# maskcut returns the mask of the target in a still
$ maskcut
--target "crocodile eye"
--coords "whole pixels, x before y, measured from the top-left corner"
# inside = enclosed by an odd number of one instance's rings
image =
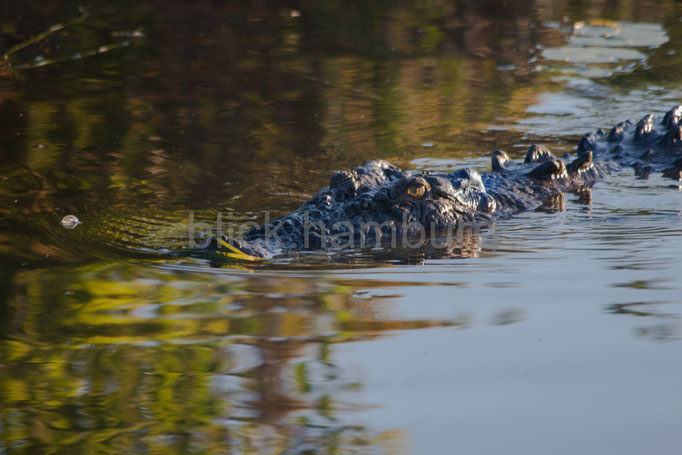
[[[425,194],[426,192],[426,188],[424,184],[418,182],[413,184],[407,188],[406,193],[413,198],[417,199],[421,199]]]

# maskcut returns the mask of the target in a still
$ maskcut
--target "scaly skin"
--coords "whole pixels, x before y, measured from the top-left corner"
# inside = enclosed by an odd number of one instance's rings
[[[404,172],[384,160],[374,160],[348,171],[337,172],[331,176],[329,187],[324,188],[298,209],[271,222],[248,231],[242,240],[221,238],[247,255],[265,258],[295,250],[315,250],[323,248],[374,245],[378,240],[411,238],[418,234],[421,225],[427,233],[447,235],[465,226],[485,226],[497,218],[537,209],[543,206],[553,207],[565,192],[583,192],[600,179],[624,166],[631,166],[640,177],[646,177],[652,172],[662,172],[668,178],[682,180],[682,106],[678,106],[667,113],[658,126],[653,116],[647,115],[635,125],[628,121],[620,123],[609,132],[588,133],[581,139],[575,154],[556,159],[545,147],[531,145],[523,163],[513,163],[503,151],[494,151],[492,157],[492,171],[481,174],[467,168],[446,174],[434,174],[426,172]],[[213,242],[213,248],[221,248],[220,242]]]

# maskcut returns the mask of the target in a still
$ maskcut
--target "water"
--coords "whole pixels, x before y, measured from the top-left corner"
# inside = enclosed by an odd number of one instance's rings
[[[627,169],[595,185],[589,200],[568,193],[562,211],[518,214],[479,234],[463,237],[452,255],[426,257],[403,250],[293,255],[258,264],[232,262],[217,267],[205,258],[173,255],[186,246],[189,217],[215,224],[219,213],[229,226],[292,210],[327,183],[330,172],[382,157],[404,168],[447,171],[469,166],[486,172],[491,149],[500,148],[519,158],[531,142],[547,145],[556,152],[572,151],[581,134],[650,112],[660,114],[681,102],[682,12],[676,2],[452,4],[437,2],[347,5],[343,3],[188,5],[122,1],[84,6],[66,1],[40,5],[5,6],[0,15],[0,52],[9,54],[0,69],[0,453],[436,453],[634,453],[676,451],[682,422],[681,306],[682,206],[678,183],[655,175],[641,181]],[[81,222],[71,230],[61,223],[70,214]]]

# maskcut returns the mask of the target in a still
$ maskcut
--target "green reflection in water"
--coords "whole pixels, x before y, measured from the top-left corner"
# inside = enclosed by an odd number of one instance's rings
[[[526,25],[535,20],[528,10],[507,11],[520,21],[486,11],[467,11],[442,4],[367,6],[361,11],[348,10],[344,3],[328,2],[292,17],[290,8],[243,5],[172,7],[155,10],[151,4],[118,4],[89,10],[89,17],[13,53],[9,61],[84,55],[86,47],[110,42],[142,29],[130,47],[95,56],[23,70],[9,70],[0,90],[6,100],[0,108],[4,132],[0,188],[3,222],[12,234],[2,242],[4,255],[39,261],[49,255],[52,260],[67,260],[88,255],[99,244],[118,241],[113,231],[110,238],[65,238],[54,222],[73,213],[86,225],[103,224],[97,214],[103,211],[113,227],[150,210],[163,219],[177,219],[175,211],[234,209],[243,218],[267,208],[279,213],[293,208],[324,183],[332,170],[382,156],[404,164],[426,140],[434,143],[437,154],[456,157],[488,149],[493,138],[505,140],[502,133],[481,140],[480,128],[519,116],[546,81],[542,74],[533,74],[527,61],[536,40]],[[17,22],[6,41],[22,43],[49,27],[54,15],[32,10],[33,23]],[[467,22],[483,15],[493,21],[481,32]],[[154,237],[153,223],[137,219],[137,223]],[[11,237],[37,246],[15,249]],[[497,71],[501,62],[517,67],[514,73]],[[63,23],[69,22],[68,7],[63,4]],[[460,32],[474,34],[462,41]]]
[[[328,348],[333,343],[369,340],[400,330],[457,325],[458,321],[435,319],[399,320],[381,312],[376,297],[357,299],[356,290],[388,286],[367,279],[333,280],[318,275],[277,277],[273,269],[210,271],[194,263],[185,268],[159,257],[166,249],[177,249],[190,210],[201,220],[214,221],[217,212],[230,213],[230,223],[262,219],[264,209],[278,214],[294,208],[325,183],[331,171],[382,157],[409,168],[417,157],[448,160],[450,164],[485,156],[495,147],[517,156],[532,138],[511,130],[542,93],[563,91],[566,83],[555,79],[567,69],[557,65],[538,72],[539,48],[562,48],[570,39],[564,29],[576,22],[602,18],[660,23],[669,39],[657,49],[638,49],[648,62],[636,61],[631,71],[599,79],[600,84],[625,88],[655,83],[674,88],[680,75],[681,9],[676,2],[479,2],[472,4],[431,0],[412,4],[400,2],[340,2],[268,4],[260,2],[178,4],[122,1],[90,4],[87,17],[38,40],[33,39],[56,24],[68,24],[82,15],[73,1],[19,2],[7,9],[0,22],[0,53],[27,42],[0,65],[0,453],[396,453],[407,450],[406,428],[374,432],[339,418],[339,392],[363,387],[330,359]],[[492,324],[510,325],[523,317],[518,312],[496,314]],[[74,230],[63,230],[58,221],[70,213],[84,222]],[[552,134],[541,139],[558,145],[562,120],[552,120]],[[656,339],[677,336],[662,329],[639,333]],[[122,261],[135,255],[153,256],[155,261]],[[611,312],[633,311],[629,306]]]
[[[19,272],[6,285],[13,295],[6,303],[5,331],[0,344],[0,404],[1,438],[9,448],[77,453],[169,450],[194,453],[232,448],[247,453],[273,452],[307,444],[318,450],[358,448],[368,444],[384,447],[404,438],[398,430],[375,434],[336,421],[333,392],[360,386],[344,376],[328,357],[328,344],[364,340],[392,331],[457,324],[435,320],[392,320],[388,314],[378,315],[371,299],[354,297],[354,289],[374,286],[369,280],[335,281],[251,273],[207,274],[162,268],[151,264],[109,264]]]

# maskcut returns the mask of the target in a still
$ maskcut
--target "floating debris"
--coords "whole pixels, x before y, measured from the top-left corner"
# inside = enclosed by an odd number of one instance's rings
[[[66,215],[61,221],[62,224],[64,228],[69,229],[74,229],[80,222],[76,216],[72,215]]]

